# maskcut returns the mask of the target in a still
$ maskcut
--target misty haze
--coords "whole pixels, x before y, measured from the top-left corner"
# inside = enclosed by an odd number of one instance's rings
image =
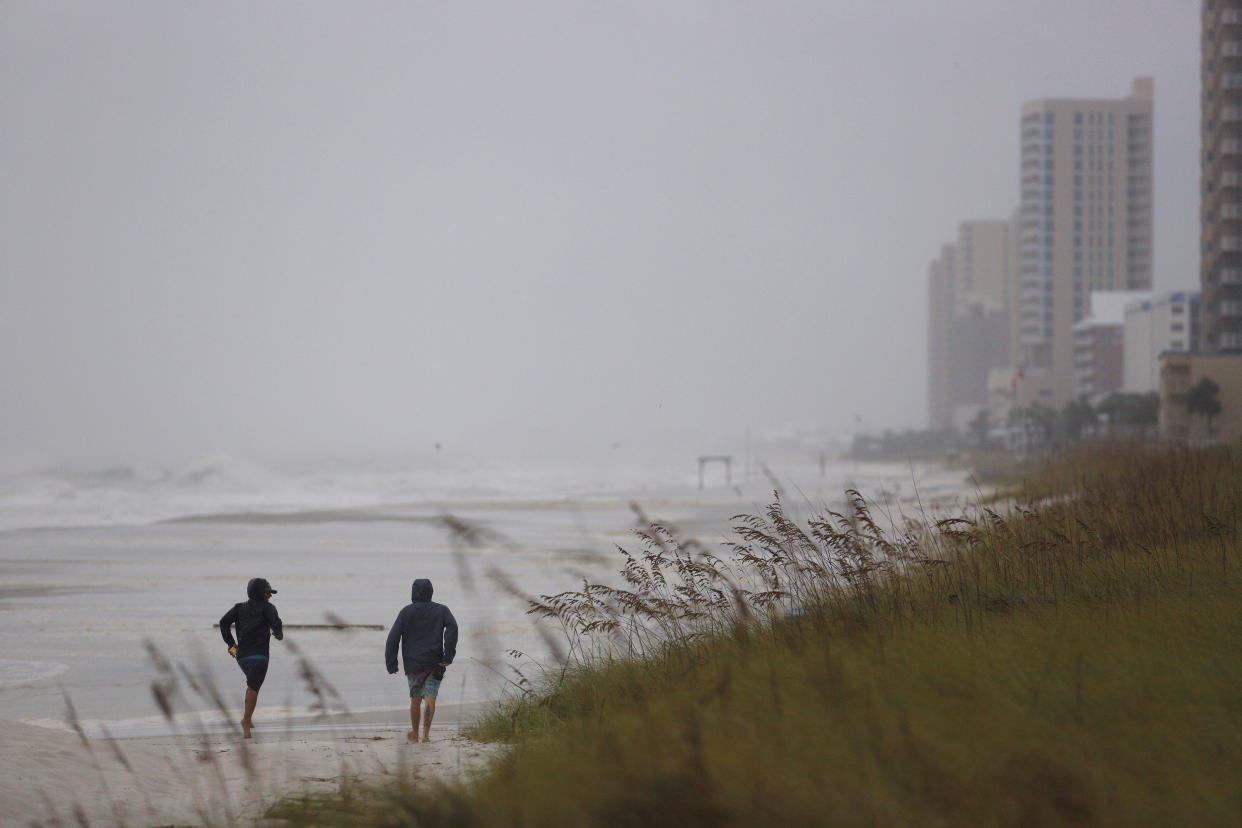
[[[747,536],[741,515],[829,521],[868,552],[824,558],[852,590],[865,578],[950,552],[937,521],[983,502],[1011,504],[1020,465],[1082,438],[1155,440],[1159,360],[1150,346],[1139,397],[1106,404],[1083,390],[1075,342],[1087,322],[1115,325],[1139,303],[1199,305],[1202,18],[1197,4],[1158,2],[573,3],[0,2],[0,561],[0,729],[37,780],[62,778],[82,792],[22,805],[22,821],[70,819],[77,803],[95,824],[253,820],[281,796],[330,790],[411,761],[405,709],[419,682],[385,673],[385,635],[423,577],[461,626],[444,678],[425,770],[454,784],[506,751],[479,737],[472,723],[506,697],[535,698],[534,676],[564,676],[589,653],[566,618],[528,613],[532,599],[623,582],[626,553],[666,542],[696,561],[720,561]],[[1079,222],[1071,178],[1052,180],[1085,141],[1132,181],[1116,266],[1104,230],[1089,229],[1086,271],[1061,266],[1082,256],[1030,221]],[[810,618],[814,601],[762,567],[712,583],[731,629]],[[238,601],[277,608],[288,637],[270,640],[270,670],[259,680],[213,625]],[[126,785],[160,775],[166,758],[193,783],[174,796]],[[670,643],[638,624],[644,645],[607,643],[608,658],[650,657]],[[10,781],[0,791],[5,808],[56,785]],[[1112,180],[1101,175],[1087,213],[1112,218]],[[106,745],[132,750],[130,776],[98,766]],[[259,696],[251,748],[239,738],[246,688]],[[239,756],[269,763],[295,753],[262,787]],[[218,791],[196,763],[212,751],[223,757]],[[1221,434],[1230,434],[1234,386],[1223,380]]]

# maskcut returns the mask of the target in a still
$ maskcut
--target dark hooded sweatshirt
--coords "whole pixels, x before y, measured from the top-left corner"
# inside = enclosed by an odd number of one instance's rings
[[[270,638],[273,633],[279,641],[283,636],[283,625],[275,607],[267,599],[263,591],[265,583],[250,583],[247,590],[249,600],[235,605],[220,620],[220,629],[223,639],[229,647],[237,646],[237,659],[253,655],[269,655]],[[235,641],[230,627],[237,626],[237,640]]]
[[[398,671],[398,644],[401,650],[404,672],[414,674],[428,670],[443,662],[447,664],[453,662],[458,638],[458,626],[450,610],[443,605],[431,601],[433,587],[429,579],[418,579],[413,582],[411,593],[412,602],[400,611],[388,635],[385,653],[387,670],[390,674]]]

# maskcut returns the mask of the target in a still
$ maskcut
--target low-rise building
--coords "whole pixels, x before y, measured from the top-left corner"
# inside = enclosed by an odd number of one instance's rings
[[[1242,439],[1242,354],[1166,353],[1160,355],[1160,389],[1159,433],[1162,439],[1195,442],[1230,442]],[[1190,392],[1205,378],[1212,380],[1219,388],[1216,398],[1220,406],[1220,412],[1211,418],[1190,411]]]
[[[1123,372],[1122,389],[1127,392],[1142,393],[1158,391],[1160,383],[1160,354],[1167,352],[1186,352],[1196,350],[1199,334],[1200,295],[1198,291],[1161,292],[1127,304],[1124,311]]]
[[[1073,356],[1076,396],[1098,399],[1123,388],[1124,354],[1123,342],[1125,310],[1131,303],[1150,299],[1150,293],[1126,291],[1095,291],[1090,294],[1090,313],[1073,326],[1074,347]]]
[[[1098,398],[1121,389],[1124,353],[1123,346],[1123,336],[1124,328],[1122,324],[1101,322],[1088,318],[1074,324],[1074,362],[1076,390],[1079,397]]]

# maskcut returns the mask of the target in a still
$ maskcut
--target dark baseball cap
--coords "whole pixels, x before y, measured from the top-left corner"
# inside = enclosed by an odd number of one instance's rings
[[[247,586],[247,596],[254,598],[266,593],[277,594],[277,590],[272,587],[269,581],[263,578],[255,578],[250,580]]]

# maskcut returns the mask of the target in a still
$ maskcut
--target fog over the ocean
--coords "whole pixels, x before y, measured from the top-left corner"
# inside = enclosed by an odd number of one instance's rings
[[[4,0],[0,23],[0,468],[46,462],[182,460],[220,451],[253,458],[497,450],[575,454],[671,445],[684,452],[736,451],[746,434],[792,425],[833,432],[926,425],[926,267],[962,220],[1010,216],[1018,197],[1018,107],[1035,97],[1123,97],[1140,74],[1155,77],[1155,288],[1197,284],[1199,17],[1188,0],[701,3],[59,2]]]

